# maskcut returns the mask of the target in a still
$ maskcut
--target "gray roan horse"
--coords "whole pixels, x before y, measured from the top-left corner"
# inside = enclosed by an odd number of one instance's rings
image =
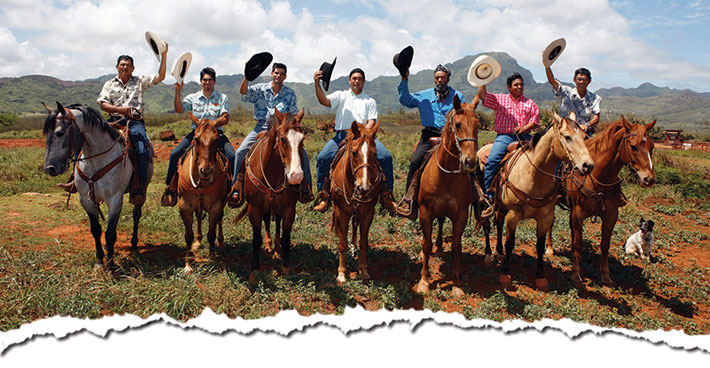
[[[52,176],[60,175],[67,170],[69,163],[77,152],[81,152],[75,164],[75,184],[80,197],[80,202],[89,217],[91,230],[95,242],[97,261],[96,267],[105,267],[106,271],[111,272],[116,268],[113,257],[116,238],[116,228],[123,204],[123,195],[130,186],[133,166],[126,153],[124,137],[106,122],[98,111],[85,105],[72,105],[65,108],[57,101],[57,110],[52,110],[45,106],[49,114],[45,121],[43,132],[46,136],[45,172]],[[98,218],[103,216],[99,207],[100,202],[105,202],[108,208],[108,222],[105,235],[106,249],[106,262],[104,266],[104,252],[101,242],[101,225]],[[143,206],[135,206],[133,212],[133,231],[131,242],[133,250],[137,250],[137,230]],[[152,161],[148,168],[147,181],[149,184],[153,171]],[[150,157],[154,156],[151,146],[150,149]]]

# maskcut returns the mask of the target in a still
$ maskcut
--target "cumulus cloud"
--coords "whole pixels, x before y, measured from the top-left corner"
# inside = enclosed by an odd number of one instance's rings
[[[219,74],[241,73],[246,60],[255,52],[267,51],[289,66],[289,81],[309,82],[319,65],[338,56],[335,77],[345,75],[354,67],[363,67],[370,79],[380,75],[396,75],[391,56],[409,44],[416,49],[411,72],[433,68],[437,63],[452,62],[464,56],[489,51],[503,51],[516,58],[522,66],[531,70],[538,81],[545,79],[540,53],[550,41],[559,37],[566,37],[568,47],[553,68],[559,80],[569,80],[574,69],[583,65],[594,71],[596,88],[617,85],[632,87],[644,81],[675,87],[708,90],[697,81],[710,78],[710,67],[680,59],[666,51],[632,36],[634,23],[613,9],[607,1],[487,0],[476,1],[432,0],[410,0],[405,7],[400,2],[384,1],[338,0],[336,4],[319,4],[304,8],[285,1],[262,2],[251,0],[201,0],[184,2],[127,0],[121,1],[25,0],[4,2],[0,7],[5,27],[0,30],[0,55],[0,75],[11,76],[42,73],[65,79],[84,79],[115,72],[116,55],[128,53],[136,59],[136,73],[147,74],[157,71],[157,63],[146,45],[143,34],[147,29],[156,32],[170,44],[168,69],[181,52],[193,52],[193,65],[187,80],[196,80],[200,68],[207,65],[215,67]],[[319,6],[332,5],[332,12],[324,12]],[[339,14],[337,9],[349,9]]]

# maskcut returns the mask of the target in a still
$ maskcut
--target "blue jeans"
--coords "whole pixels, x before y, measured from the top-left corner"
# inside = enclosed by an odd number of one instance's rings
[[[334,157],[338,150],[340,143],[347,137],[347,130],[336,131],[335,136],[327,143],[317,157],[317,187],[319,191],[323,190],[325,178],[329,174],[330,166]],[[388,190],[393,191],[393,170],[392,155],[377,138],[375,139],[377,159],[384,172],[386,179],[386,183]]]
[[[141,187],[145,189],[147,182],[147,171],[151,157],[150,157],[148,148],[150,144],[150,140],[147,136],[143,119],[137,120],[123,118],[111,117],[107,122],[118,122],[120,119],[124,125],[127,120],[130,132],[129,139],[135,153],[136,157],[137,168],[136,169]]]
[[[268,129],[269,125],[265,123],[258,122],[255,127],[244,139],[236,151],[234,165],[233,185],[236,181],[237,175],[240,172],[244,159],[250,148],[257,140],[257,134]],[[301,159],[301,165],[308,190],[312,188],[312,178],[310,169],[310,165],[306,150],[303,146],[300,153]]]
[[[490,151],[487,163],[485,164],[484,173],[484,179],[483,188],[484,192],[488,191],[492,182],[492,181],[498,170],[500,162],[503,159],[507,152],[507,146],[511,143],[518,140],[515,134],[511,133],[512,134],[498,134]],[[527,134],[520,137],[526,140],[530,140],[530,136]]]
[[[168,170],[166,177],[166,185],[170,185],[170,183],[177,170],[178,161],[189,147],[194,136],[194,128],[189,134],[185,136],[175,148],[170,153]],[[218,146],[225,154],[230,167],[232,169],[235,155],[235,151],[229,140],[223,132],[219,130]]]

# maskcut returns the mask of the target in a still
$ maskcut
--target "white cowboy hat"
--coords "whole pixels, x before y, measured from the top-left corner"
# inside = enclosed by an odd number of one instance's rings
[[[162,52],[164,52],[166,45],[164,41],[156,34],[153,32],[147,31],[145,33],[145,37],[152,51],[155,55],[159,63],[160,61]]]
[[[542,54],[542,62],[545,67],[548,67],[555,62],[556,59],[560,56],[566,45],[566,40],[562,37],[551,42],[545,49]]]
[[[187,52],[176,59],[173,65],[171,73],[175,78],[178,84],[182,84],[185,77],[189,68],[191,63],[192,57],[191,53]]]
[[[467,80],[472,86],[477,87],[490,83],[500,75],[501,71],[500,64],[493,57],[486,55],[482,55],[475,59],[470,68],[468,73]]]

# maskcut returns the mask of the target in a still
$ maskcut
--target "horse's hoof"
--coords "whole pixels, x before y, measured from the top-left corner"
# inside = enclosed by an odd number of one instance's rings
[[[360,270],[358,274],[359,274],[359,278],[362,280],[370,280],[371,278],[367,270],[366,269],[364,270]]]
[[[456,286],[453,286],[452,289],[452,293],[454,297],[459,298],[465,297],[465,292],[460,288]]]
[[[604,286],[611,287],[615,286],[615,284],[611,279],[611,278],[607,276],[608,277],[602,277],[602,283]]]
[[[552,246],[548,246],[546,247],[545,256],[550,257],[554,256],[554,250]]]
[[[282,276],[288,276],[289,274],[289,267],[285,266],[282,266],[281,269]]]
[[[584,284],[582,279],[579,274],[574,274],[572,277],[571,281],[574,286],[577,287],[582,287],[583,285]]]
[[[511,286],[512,284],[512,279],[510,275],[501,274],[499,277],[499,282],[502,286],[506,288]]]
[[[424,281],[425,280],[420,280],[418,284],[415,286],[414,291],[420,294],[425,294],[429,292],[429,286],[428,282]]]
[[[547,291],[549,291],[549,285],[548,281],[544,278],[537,278],[535,282],[535,285],[538,290],[546,292]]]
[[[254,271],[252,271],[249,276],[247,280],[248,284],[252,285],[256,285],[257,284],[257,280]]]
[[[342,286],[346,281],[346,277],[344,272],[339,272],[337,278],[336,276],[336,281],[338,286]]]
[[[193,273],[193,269],[191,265],[187,264],[186,264],[184,268],[184,272],[187,274],[191,274]]]
[[[495,258],[491,255],[485,255],[484,260],[484,262],[486,266],[490,266],[494,264],[495,262]]]

